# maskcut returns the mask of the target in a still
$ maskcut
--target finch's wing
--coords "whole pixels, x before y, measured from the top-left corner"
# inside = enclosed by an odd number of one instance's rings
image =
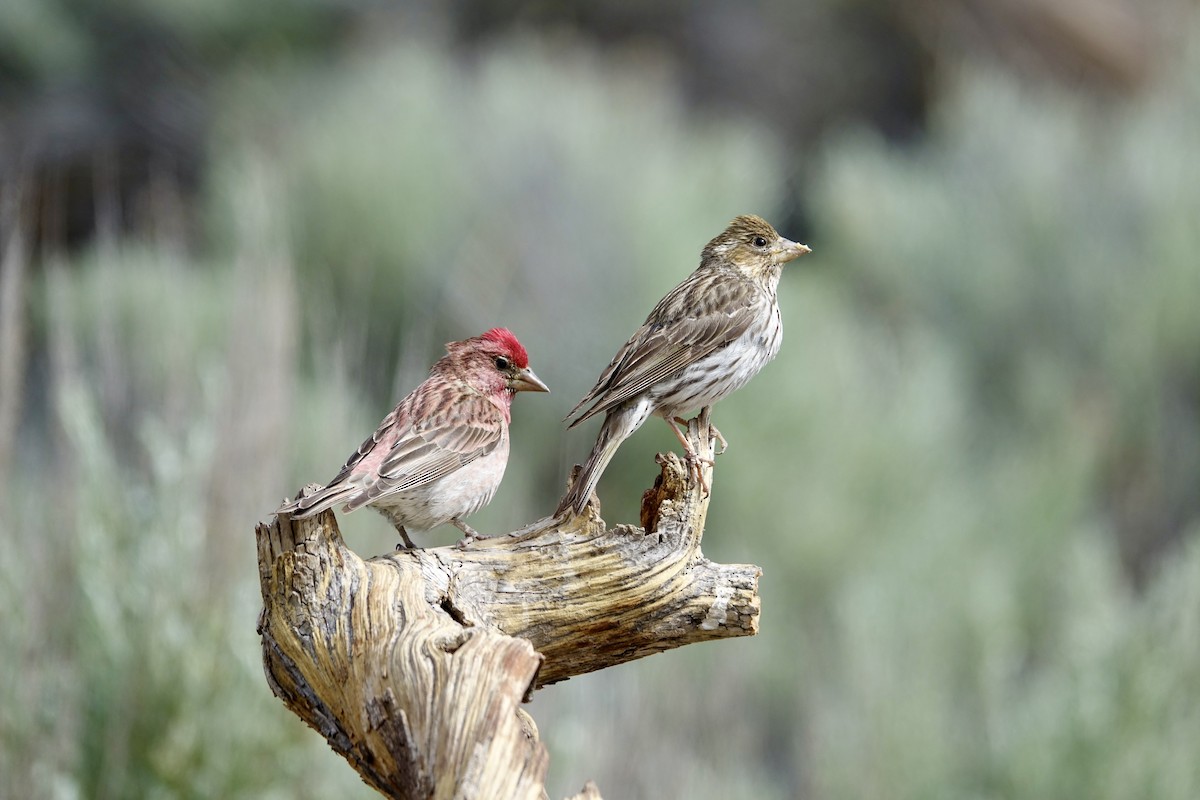
[[[383,453],[385,449],[390,449],[387,442],[396,431],[399,421],[407,419],[414,394],[419,392],[420,387],[408,396],[385,417],[372,435],[363,441],[357,449],[348,459],[335,477],[319,490],[305,497],[300,497],[281,506],[280,510],[301,517],[306,517],[328,509],[341,503],[354,502],[356,507],[366,499],[358,482],[350,480],[356,471],[369,468],[370,461],[377,459],[376,453]]]
[[[427,380],[399,403],[350,457],[336,476],[321,490],[283,505],[279,510],[304,518],[342,503],[351,511],[380,497],[435,481],[493,451],[503,440],[506,422],[499,409],[479,394],[461,395],[461,387]]]
[[[446,397],[436,398],[421,397],[420,389],[397,407],[372,438],[361,447],[357,457],[342,470],[348,475],[368,456],[362,451],[371,443],[392,442],[379,462],[377,473],[360,484],[362,492],[347,502],[347,510],[352,510],[378,498],[433,482],[492,452],[502,442],[504,422],[499,410],[483,397],[474,395],[451,402]],[[417,405],[447,408],[446,414],[412,414]],[[447,388],[446,393],[456,390]]]
[[[711,271],[697,271],[663,298],[642,325],[620,349],[602,373],[591,391],[567,415],[568,420],[585,406],[592,405],[570,423],[571,427],[594,415],[608,410],[646,391],[650,386],[675,374],[741,336],[758,316],[761,290],[746,280],[729,280],[723,272],[719,277]]]

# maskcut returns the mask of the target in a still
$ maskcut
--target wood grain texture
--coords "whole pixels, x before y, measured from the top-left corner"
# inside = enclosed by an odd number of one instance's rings
[[[391,798],[544,798],[548,755],[522,703],[538,687],[692,642],[755,634],[758,622],[757,566],[713,564],[699,551],[709,497],[675,454],[659,455],[662,474],[643,498],[643,528],[623,524],[607,530],[593,499],[584,515],[566,522],[545,519],[511,535],[479,540],[466,547],[400,551],[364,561],[345,546],[332,512],[301,521],[278,515],[256,529],[263,607],[259,622],[266,676],[273,692],[342,754],[367,783]],[[711,442],[694,419],[687,434],[698,453],[711,458]],[[600,800],[600,792],[590,782],[575,798]],[[703,467],[711,487],[711,467]]]

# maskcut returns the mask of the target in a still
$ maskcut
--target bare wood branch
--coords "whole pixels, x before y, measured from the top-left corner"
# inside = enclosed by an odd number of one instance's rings
[[[594,500],[583,517],[563,523],[548,519],[510,535],[477,541],[466,547],[402,551],[365,561],[345,547],[332,514],[294,521],[282,516],[258,527],[258,556],[264,607],[259,624],[267,678],[275,694],[330,742],[372,786],[391,798],[543,798],[548,757],[532,719],[519,707],[537,687],[689,643],[756,633],[758,620],[757,566],[713,564],[699,551],[709,496],[676,455],[658,456],[663,472],[643,499],[642,517],[648,528],[621,525],[607,531]],[[706,419],[689,424],[689,439],[701,457],[712,458]],[[589,783],[576,799],[601,800],[598,790]],[[701,470],[711,486],[711,466]]]

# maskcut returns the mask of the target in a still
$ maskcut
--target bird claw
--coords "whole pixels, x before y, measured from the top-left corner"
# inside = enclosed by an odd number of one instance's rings
[[[721,449],[716,451],[716,455],[720,455],[730,448],[730,444],[726,438],[712,422],[708,422],[708,439],[716,439],[716,444],[721,445]],[[681,416],[677,416],[675,421],[686,428],[691,420],[686,420]],[[684,441],[681,437],[678,441]]]
[[[450,522],[466,535],[455,544],[456,548],[460,550],[464,550],[477,539],[484,538],[475,530],[464,522],[453,518]]]
[[[716,451],[715,455],[722,455],[728,448],[728,442],[718,428],[710,422],[709,425],[709,436],[710,440],[716,439],[721,448]],[[675,423],[687,427],[690,421],[681,417],[677,416],[674,419]],[[684,444],[685,448],[689,446],[681,435],[677,433],[680,437],[680,441]],[[714,462],[709,461],[710,464]]]
[[[711,466],[714,464],[713,460],[701,457],[693,453],[685,453],[684,459],[690,474],[693,474],[700,485],[705,497],[710,496],[710,488],[703,474],[702,463]]]
[[[417,549],[416,547],[408,535],[404,526],[402,525],[395,525],[396,529],[402,539],[402,543],[397,543],[395,550],[397,551]]]
[[[700,456],[695,451],[682,432],[675,424],[687,426],[690,422],[680,417],[675,417],[673,423],[671,419],[666,420],[684,449],[684,459],[690,474],[694,475],[701,487],[705,497],[710,496],[710,488],[703,474],[702,464],[712,467],[715,463],[713,459]],[[710,437],[714,432],[723,444],[725,442],[724,437],[709,423]]]
[[[715,439],[720,446],[720,449],[716,451],[715,455],[722,455],[728,448],[728,442],[716,426],[709,423],[709,429],[710,439]]]

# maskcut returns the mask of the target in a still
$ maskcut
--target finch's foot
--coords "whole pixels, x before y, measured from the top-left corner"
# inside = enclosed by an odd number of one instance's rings
[[[398,543],[395,548],[397,551],[407,549],[417,549],[409,537],[404,526],[402,525],[396,525],[396,529],[402,540],[402,544]]]
[[[685,425],[689,422],[678,417],[673,420],[667,419],[667,423],[675,434],[685,451],[684,459],[690,473],[694,474],[706,497],[710,494],[710,489],[704,477],[701,465],[714,466],[714,460],[699,456],[691,446],[686,437],[676,423]]]
[[[704,464],[711,466],[713,461],[699,456],[694,453],[690,452],[685,454],[684,459],[690,473],[693,474],[700,485],[705,497],[710,496],[710,488],[704,476],[702,466]]]
[[[710,437],[716,439],[721,448],[715,452],[716,455],[721,455],[728,449],[728,442],[716,426],[710,423],[709,427],[710,431]]]
[[[450,523],[459,529],[466,535],[456,543],[456,547],[461,550],[465,549],[474,541],[479,538],[484,538],[474,529],[465,523],[457,519],[452,519]]]

